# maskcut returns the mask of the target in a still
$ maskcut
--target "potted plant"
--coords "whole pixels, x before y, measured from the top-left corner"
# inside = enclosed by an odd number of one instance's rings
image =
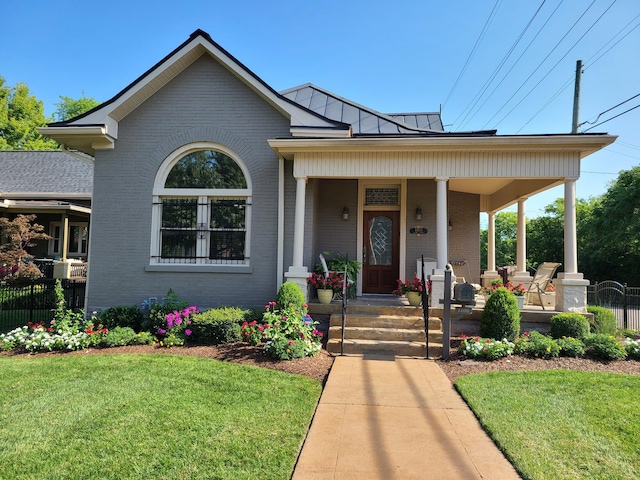
[[[422,281],[416,277],[410,281],[403,281],[398,278],[397,285],[397,289],[392,292],[395,296],[406,296],[411,306],[419,306],[422,300],[422,294],[423,288]],[[427,287],[430,291],[430,282],[427,281]]]
[[[524,301],[526,292],[526,289],[522,283],[515,285],[511,283],[507,283],[506,288],[514,295],[515,295],[518,302],[519,309],[523,309],[524,305]]]
[[[332,301],[334,293],[340,292],[343,286],[343,277],[345,276],[336,272],[330,272],[328,276],[320,273],[313,272],[307,281],[309,285],[313,286],[316,290],[320,303],[327,304]]]

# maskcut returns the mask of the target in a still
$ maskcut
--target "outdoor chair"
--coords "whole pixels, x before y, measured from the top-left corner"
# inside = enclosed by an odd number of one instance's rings
[[[561,263],[549,262],[543,262],[538,267],[526,293],[525,298],[525,304],[529,304],[530,302],[531,295],[537,295],[543,310],[545,310],[544,303],[542,300],[542,296],[557,270],[561,265]]]

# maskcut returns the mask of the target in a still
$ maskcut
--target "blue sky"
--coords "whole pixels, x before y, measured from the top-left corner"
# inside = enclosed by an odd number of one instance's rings
[[[3,0],[4,22],[0,31],[0,74],[10,86],[24,81],[36,97],[44,102],[46,113],[53,114],[60,95],[77,98],[83,95],[107,101],[189,37],[198,28],[208,32],[213,39],[277,91],[309,82],[384,113],[441,110],[448,130],[461,131],[497,128],[499,134],[568,133],[571,127],[575,68],[578,58],[584,62],[579,121],[599,122],[640,104],[640,96],[596,119],[597,115],[640,93],[640,3],[636,0],[431,0],[367,1],[238,0],[234,2],[183,0],[179,2],[137,0],[102,2],[79,0]],[[640,107],[591,130],[620,136],[612,146],[583,160],[577,191],[579,199],[602,194],[618,172],[640,164]],[[534,217],[563,193],[561,186],[527,200],[527,216]]]

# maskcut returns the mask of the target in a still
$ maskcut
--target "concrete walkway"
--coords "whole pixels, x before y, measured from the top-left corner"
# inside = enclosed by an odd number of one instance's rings
[[[403,479],[497,479],[504,480],[521,478],[482,429],[473,414],[458,394],[444,373],[435,362],[423,359],[370,356],[358,357],[350,356],[336,358],[293,475],[293,480],[320,479]]]

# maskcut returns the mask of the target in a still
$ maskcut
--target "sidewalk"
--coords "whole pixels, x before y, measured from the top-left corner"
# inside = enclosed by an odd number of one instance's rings
[[[293,480],[320,479],[386,479],[497,479],[504,480],[520,478],[511,465],[485,433],[474,416],[437,364],[430,360],[377,356],[336,358],[293,475]]]

